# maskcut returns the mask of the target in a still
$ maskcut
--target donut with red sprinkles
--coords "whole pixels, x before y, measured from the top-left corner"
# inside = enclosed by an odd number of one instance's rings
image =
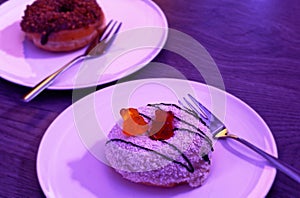
[[[69,51],[81,48],[85,46],[94,39],[99,32],[103,31],[105,24],[105,17],[101,8],[95,0],[36,0],[31,5],[27,5],[20,24],[22,31],[24,31],[26,35],[36,46],[49,51]]]

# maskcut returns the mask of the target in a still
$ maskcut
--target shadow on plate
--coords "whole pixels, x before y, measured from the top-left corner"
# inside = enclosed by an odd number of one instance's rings
[[[1,33],[0,39],[1,51],[5,52],[5,53],[15,57],[21,57],[25,56],[23,54],[22,42],[24,38],[24,36],[21,31],[20,22],[21,21],[17,21],[7,26],[6,28],[2,29],[0,33]]]
[[[131,182],[125,179],[114,170],[102,162],[98,160],[90,153],[87,151],[79,160],[73,161],[68,164],[72,171],[72,179],[79,182],[81,186],[91,193],[97,197],[162,197],[172,197],[172,196],[186,193],[191,191],[194,189],[186,185],[180,185],[171,188],[167,188],[148,186]],[[95,149],[96,148],[100,146],[95,145]]]
[[[224,140],[220,140],[221,143],[223,147],[231,153],[248,162],[252,164],[261,168],[265,168],[263,167],[269,164],[265,159],[255,152],[249,148],[242,144],[234,140],[228,139]]]
[[[71,53],[69,52],[58,52],[60,53],[46,51],[38,48],[30,40],[25,37],[25,33],[21,30],[20,21],[21,20],[18,20],[1,30],[1,34],[0,39],[1,50],[7,54],[14,57],[24,58],[41,59],[58,56],[63,56],[68,53]]]

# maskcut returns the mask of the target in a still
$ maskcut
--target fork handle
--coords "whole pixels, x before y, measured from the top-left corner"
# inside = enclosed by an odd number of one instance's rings
[[[300,174],[299,170],[296,169],[278,159],[262,150],[249,142],[241,138],[234,135],[229,134],[225,136],[233,139],[243,144],[249,148],[253,150],[259,154],[267,160],[271,164],[276,168],[285,174],[299,183],[300,183]]]
[[[32,100],[34,98],[40,93],[52,84],[57,77],[72,66],[72,65],[80,60],[84,59],[87,56],[83,55],[81,55],[76,57],[67,63],[59,69],[44,79],[35,86],[34,86],[32,90],[23,97],[23,101],[28,102]]]

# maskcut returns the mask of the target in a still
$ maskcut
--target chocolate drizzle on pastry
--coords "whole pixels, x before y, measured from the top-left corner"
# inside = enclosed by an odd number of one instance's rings
[[[185,162],[185,163],[181,162],[155,150],[148,148],[143,145],[139,145],[124,139],[116,138],[111,139],[106,142],[106,144],[113,142],[119,142],[125,144],[147,151],[152,152],[160,156],[169,161],[177,164],[183,167],[188,171],[192,173],[195,171],[193,166],[191,162],[185,154],[178,148],[174,145],[164,139],[155,139],[151,138],[151,134],[143,134],[145,135],[149,135],[149,138],[153,140],[154,141],[159,141],[162,143],[167,145],[179,153],[181,157]],[[172,116],[179,122],[181,122],[186,125],[189,126],[189,130],[188,128],[175,128],[177,127],[170,129],[174,132],[176,131],[190,133],[200,137],[202,139],[206,140],[211,147],[211,149],[213,152],[212,141],[205,133],[195,126],[187,121],[181,119],[177,117],[172,113]],[[171,106],[177,108],[177,109],[185,112],[197,119],[202,123],[204,123],[201,119],[201,118],[191,111],[189,111],[178,106],[174,104],[160,103],[158,104],[149,104],[146,106],[153,107],[159,110],[163,110],[164,109],[160,107],[162,106]],[[154,121],[152,117],[144,113],[138,112],[139,115],[146,119],[149,123]],[[210,164],[210,160],[208,154],[203,154],[202,159]],[[172,111],[168,111],[169,113]]]
[[[152,118],[144,114],[139,112],[139,113],[142,117],[146,118],[148,122],[152,120]]]
[[[198,135],[203,138],[210,144],[212,152],[213,150],[212,141],[205,133],[195,126],[190,123],[175,116],[174,117],[174,118],[183,123],[190,126],[191,127],[193,127],[195,131],[192,131],[187,129],[181,128],[177,128],[173,130],[175,130],[186,131]],[[183,111],[198,119],[202,124],[206,126],[205,122],[198,116],[192,112],[190,111],[188,111],[174,104],[163,103],[159,103],[157,104],[148,104],[147,106],[155,107],[156,108],[161,109],[160,107],[161,105],[166,106],[171,106]]]
[[[149,104],[146,106],[151,106],[159,108],[160,105],[167,106],[171,106],[183,111],[184,111],[189,114],[195,117],[205,126],[207,126],[205,122],[198,116],[194,112],[190,111],[187,110],[182,108],[175,104],[163,103],[159,103],[155,104]]]
[[[41,39],[41,44],[44,45],[48,42],[48,38],[52,31],[46,31],[48,32],[44,31],[42,34]]]
[[[106,144],[110,143],[111,142],[121,142],[125,144],[127,144],[140,149],[147,151],[152,152],[162,157],[167,160],[172,162],[178,164],[187,169],[187,171],[191,172],[192,173],[194,172],[194,168],[191,163],[190,161],[183,152],[179,150],[176,146],[163,140],[158,140],[161,141],[163,143],[168,145],[174,149],[179,152],[183,159],[186,161],[187,165],[181,162],[171,158],[166,155],[152,149],[147,148],[128,141],[121,139],[115,138],[107,141]]]
[[[204,155],[203,157],[202,155],[203,160],[209,163],[210,165],[210,160],[208,155]]]

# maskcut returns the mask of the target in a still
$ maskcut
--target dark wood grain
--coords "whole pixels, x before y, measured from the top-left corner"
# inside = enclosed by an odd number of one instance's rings
[[[203,45],[212,56],[220,71],[225,84],[226,91],[243,100],[259,113],[269,126],[276,140],[279,158],[300,170],[300,129],[299,125],[300,113],[300,14],[300,4],[298,0],[245,0],[241,1],[227,0],[222,1],[218,0],[179,0],[173,1],[169,0],[154,0],[166,14],[170,28],[186,33]],[[49,125],[65,108],[72,104],[72,91],[46,91],[37,99],[27,104],[19,100],[29,89],[0,79],[0,182],[0,197],[43,197],[36,175],[36,155],[41,138]],[[164,49],[154,61],[168,64],[177,69],[188,79],[203,82],[201,76],[196,72],[191,72],[194,68],[192,64],[183,58]],[[300,197],[299,185],[283,174],[279,172],[267,197]],[[175,77],[167,69],[148,66],[127,78],[128,80],[152,77]]]

